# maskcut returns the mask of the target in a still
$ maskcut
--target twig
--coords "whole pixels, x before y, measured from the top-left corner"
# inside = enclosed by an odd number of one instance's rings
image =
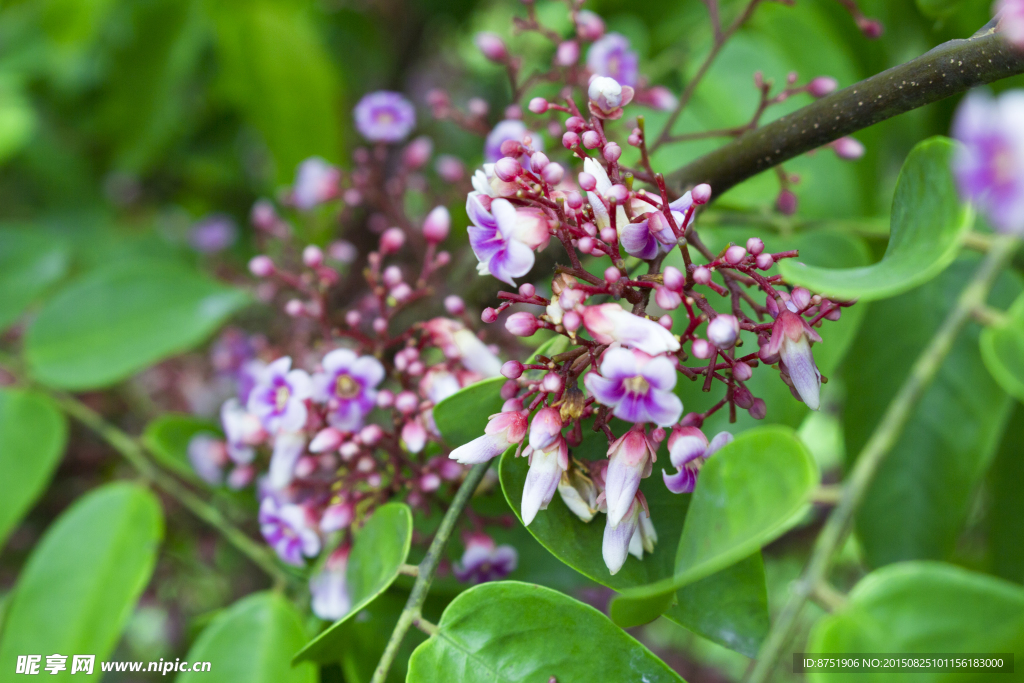
[[[430,625],[424,628],[428,622],[423,621],[421,611],[447,542],[453,531],[458,518],[490,466],[490,461],[476,465],[472,468],[453,499],[424,558],[420,564],[418,575],[406,604],[393,631],[370,683],[384,683],[401,644],[410,627],[414,625],[429,632]]]
[[[882,461],[899,438],[915,407],[933,380],[959,334],[977,307],[985,302],[995,280],[1021,243],[1017,237],[1002,236],[994,239],[992,247],[935,335],[914,363],[909,375],[892,401],[872,435],[861,451],[838,504],[827,520],[816,542],[810,559],[800,579],[793,584],[789,599],[777,618],[763,644],[747,683],[764,683],[794,632],[798,618],[807,600],[826,578],[835,552],[848,536],[853,517]]]

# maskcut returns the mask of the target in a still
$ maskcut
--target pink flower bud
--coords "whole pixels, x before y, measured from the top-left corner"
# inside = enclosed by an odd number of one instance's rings
[[[564,381],[561,376],[555,373],[548,372],[544,377],[542,381],[542,389],[547,392],[552,393],[557,393],[561,391],[564,385]]]
[[[608,142],[602,150],[602,155],[604,159],[610,163],[616,162],[621,156],[622,151],[620,146],[614,142]]]
[[[267,277],[273,274],[275,270],[274,264],[270,257],[263,255],[258,255],[250,260],[248,267],[251,273],[255,276],[260,278]]]
[[[617,234],[614,228],[609,227],[601,230],[600,235],[601,240],[607,244],[612,245],[616,244],[617,238]]]
[[[532,113],[539,114],[545,113],[548,109],[549,103],[544,97],[534,97],[529,103],[528,108]]]
[[[655,301],[660,308],[667,310],[674,310],[682,303],[682,299],[679,293],[663,286],[659,286],[655,288]]]
[[[798,199],[795,193],[788,189],[782,189],[779,194],[776,201],[776,207],[779,212],[785,215],[792,215],[797,211],[798,205]]]
[[[765,253],[761,253],[756,258],[756,264],[759,269],[767,271],[774,265],[774,259],[771,254]]]
[[[322,250],[318,247],[314,245],[309,245],[304,248],[302,255],[303,262],[307,267],[316,268],[322,265],[324,256]]]
[[[578,176],[578,181],[581,188],[582,189],[587,192],[592,191],[596,188],[596,178],[588,172],[581,172]]]
[[[807,86],[808,93],[815,97],[820,98],[830,94],[835,91],[838,85],[836,79],[826,76],[820,76],[813,79]]]
[[[726,349],[731,348],[735,343],[739,334],[739,321],[735,316],[729,315],[717,315],[708,325],[707,334],[710,342],[719,348]]]
[[[497,63],[503,63],[508,57],[508,51],[502,39],[496,34],[489,32],[482,32],[475,35],[474,41],[477,47],[486,58],[491,61]]]
[[[381,408],[384,409],[390,408],[394,403],[395,398],[393,392],[385,389],[378,392],[376,400],[376,405]]]
[[[509,139],[502,142],[499,147],[499,151],[503,157],[508,157],[517,158],[524,153],[523,147],[519,141],[514,139]]]
[[[865,37],[872,40],[880,38],[883,33],[883,26],[879,21],[862,17],[857,20],[858,27],[862,32]]]
[[[835,307],[828,311],[828,313],[824,316],[826,320],[834,321],[838,321],[841,317],[842,309],[838,307]]]
[[[572,209],[576,210],[581,208],[583,204],[583,199],[579,192],[573,190],[566,194],[566,204]]]
[[[544,407],[535,414],[531,421],[529,435],[529,445],[536,449],[545,449],[552,445],[560,437],[563,424],[558,410],[551,407]]]
[[[442,155],[437,158],[435,165],[435,169],[441,179],[449,183],[455,183],[461,181],[465,176],[465,167],[462,161],[456,157],[451,155]]]
[[[604,278],[609,284],[613,284],[620,279],[622,274],[618,268],[614,266],[610,266],[605,270],[604,274]]]
[[[501,374],[508,379],[518,379],[523,373],[525,368],[523,364],[516,360],[510,360],[503,364],[501,368]]]
[[[334,240],[328,246],[328,255],[333,259],[342,263],[348,264],[353,262],[358,255],[355,247],[352,243],[345,240]]]
[[[301,317],[305,312],[305,306],[299,299],[292,299],[287,302],[284,308],[286,314],[291,317]]]
[[[812,296],[809,290],[802,287],[796,287],[791,294],[791,302],[799,312],[800,311],[808,307],[811,303]]]
[[[727,263],[734,265],[741,263],[746,258],[747,253],[745,248],[737,245],[727,248],[724,259]]]
[[[583,118],[576,116],[572,116],[567,119],[565,123],[567,130],[577,133],[581,132],[586,129],[586,124]]]
[[[385,269],[382,275],[382,280],[385,285],[389,287],[393,287],[402,281],[402,275],[401,270],[397,265],[392,265]]]
[[[574,64],[578,61],[580,54],[580,48],[578,42],[569,40],[560,43],[557,48],[555,58],[555,63],[560,66],[570,66]]]
[[[549,158],[542,151],[536,151],[530,157],[530,168],[533,172],[538,173],[542,172],[547,167],[550,162]]]
[[[423,234],[427,241],[436,244],[441,242],[448,236],[450,228],[450,215],[446,207],[442,206],[436,206],[427,216],[423,225]]]
[[[712,189],[710,185],[706,184],[698,184],[691,192],[691,196],[694,204],[701,205],[708,203],[710,201],[712,194]]]
[[[526,312],[517,312],[508,317],[505,324],[506,329],[513,335],[521,337],[528,337],[534,335],[539,328],[539,323],[537,319],[533,314]]]
[[[416,411],[418,407],[419,400],[416,394],[410,391],[402,391],[395,397],[395,408],[404,414],[410,414]]]
[[[590,237],[585,237],[578,240],[577,249],[583,254],[590,255],[594,253],[596,246],[596,242]]]
[[[738,362],[733,368],[733,374],[735,378],[741,381],[748,381],[752,376],[753,370],[749,364],[742,362]]]
[[[575,311],[566,311],[563,315],[562,320],[562,324],[565,329],[570,332],[573,332],[578,329],[582,323],[582,317]]]
[[[504,111],[504,119],[515,119],[517,120],[522,118],[522,108],[515,104],[510,104]],[[526,140],[527,144],[530,143]]]
[[[412,293],[412,289],[408,284],[403,282],[395,286],[389,293],[396,301],[401,302],[408,300]]]
[[[753,397],[749,390],[741,386],[737,386],[734,391],[733,398],[736,405],[740,408],[749,410],[753,405]]]
[[[481,318],[482,322],[489,324],[494,322],[497,320],[498,314],[496,310],[492,307],[488,307],[483,310],[481,314]]]
[[[591,149],[596,149],[601,143],[601,136],[596,131],[588,130],[583,133],[582,139],[584,147]]]
[[[272,232],[277,226],[279,220],[273,203],[266,199],[260,199],[253,205],[250,215],[250,221],[255,228],[266,232]]]
[[[545,166],[541,174],[544,181],[551,185],[558,185],[564,179],[564,169],[559,163],[551,163]]]
[[[379,317],[372,322],[372,328],[377,334],[382,335],[387,332],[388,324],[386,319]]]
[[[773,365],[779,362],[780,357],[778,353],[772,353],[767,343],[759,346],[758,356],[761,361],[767,365]]]
[[[591,11],[587,10],[582,10],[576,14],[576,23],[577,35],[582,39],[588,41],[595,41],[602,37],[605,30],[605,26],[603,20],[598,15]]]
[[[405,236],[401,229],[396,227],[388,228],[381,236],[380,241],[380,249],[383,254],[388,254],[397,252],[404,244],[405,240]]]
[[[864,156],[866,150],[863,144],[851,137],[842,137],[834,142],[832,146],[836,154],[841,158],[847,160],[857,160]]]
[[[509,380],[502,385],[500,395],[503,400],[509,400],[513,398],[518,394],[519,388],[518,383],[514,380]]]
[[[383,437],[383,430],[379,425],[371,424],[362,428],[358,435],[358,440],[366,446],[373,446],[380,442]]]
[[[627,139],[627,143],[632,146],[637,147],[641,146],[641,137],[636,134],[630,134]]]
[[[754,398],[752,404],[748,411],[750,415],[753,419],[761,420],[765,418],[767,413],[765,401],[759,398]]]
[[[685,278],[680,270],[672,266],[667,266],[663,274],[663,282],[665,287],[674,292],[681,292],[685,285]]]
[[[525,283],[519,287],[519,294],[523,296],[530,297],[534,296],[536,292],[536,289],[534,285],[529,283]]]
[[[428,162],[433,150],[433,142],[428,136],[419,136],[410,142],[403,151],[402,158],[403,163],[409,170],[416,170],[421,168]]]
[[[712,274],[711,270],[703,266],[700,266],[694,270],[693,277],[694,281],[699,284],[706,285],[710,283],[712,279]]]
[[[567,131],[562,138],[562,145],[567,149],[572,149],[578,146],[580,142],[579,136],[575,132]]]
[[[607,193],[607,197],[614,200],[621,205],[629,198],[629,191],[623,184],[616,184],[611,187]],[[654,213],[651,217],[657,216],[661,217],[661,214]]]
[[[329,427],[318,432],[309,445],[310,452],[315,453],[320,453],[337,450],[340,446],[343,440],[343,434],[339,430]]]
[[[462,299],[456,295],[450,295],[444,298],[444,305],[447,312],[451,315],[459,316],[465,312],[465,305]]]
[[[699,359],[706,360],[711,358],[716,352],[715,347],[713,346],[706,340],[699,338],[693,341],[691,348],[693,356]]]
[[[755,257],[763,252],[764,248],[764,244],[762,240],[755,237],[753,237],[747,240],[746,248],[749,253],[755,256]]]
[[[514,181],[523,174],[523,169],[516,159],[509,157],[503,157],[496,162],[494,168],[495,175],[501,180],[506,182],[510,182]]]

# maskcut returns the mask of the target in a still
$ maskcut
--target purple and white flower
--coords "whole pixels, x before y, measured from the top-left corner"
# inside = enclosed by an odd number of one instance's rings
[[[346,577],[347,566],[350,547],[343,546],[332,553],[321,571],[311,576],[309,583],[311,598],[311,607],[314,614],[321,619],[328,621],[335,621],[345,616],[350,610],[352,606],[351,599],[347,588]]]
[[[633,88],[627,85],[622,85],[612,77],[596,75],[591,78],[588,88],[589,110],[596,117],[606,119],[620,119],[623,114],[622,108],[632,101],[635,93]]]
[[[998,0],[994,9],[999,18],[999,31],[1011,44],[1020,49],[1024,49],[1024,0]]]
[[[471,180],[474,190],[479,193],[493,198],[514,196],[521,186],[517,182],[513,182],[504,181],[497,177],[495,170],[495,164],[491,163],[485,163],[483,167],[475,172]]]
[[[705,461],[714,453],[733,440],[733,436],[728,432],[722,432],[716,435],[709,444],[708,439],[700,429],[690,426],[676,428],[668,439],[669,454],[672,465],[678,470],[675,474],[669,474],[667,470],[663,470],[663,479],[668,489],[673,493],[677,494],[693,492],[699,471]]]
[[[266,495],[262,500],[259,512],[260,530],[265,539],[283,561],[294,566],[304,566],[303,557],[312,557],[318,554],[321,548],[321,540],[315,529],[315,524],[304,507],[293,504],[281,503],[272,495]]]
[[[630,41],[624,36],[615,32],[607,34],[592,44],[587,53],[587,67],[594,75],[610,77],[622,85],[635,86],[639,80],[638,63],[638,54],[630,49]]]
[[[515,286],[514,278],[526,275],[534,265],[533,249],[544,249],[550,238],[549,220],[541,209],[531,207],[517,208],[505,199],[492,199],[488,210],[484,203],[485,198],[477,193],[470,193],[467,202],[467,212],[473,224],[468,229],[471,246],[479,262],[477,271],[482,275],[490,274],[498,279]]]
[[[678,351],[680,347],[679,340],[657,322],[634,314],[626,310],[616,302],[585,307],[582,312],[583,324],[597,342],[603,344],[610,344],[615,342],[638,349],[652,356]]]
[[[306,436],[304,432],[281,432],[274,439],[273,451],[268,466],[267,484],[271,489],[280,490],[288,486],[294,478],[296,465],[306,449]]]
[[[424,329],[430,334],[432,342],[449,358],[461,362],[465,368],[486,378],[499,376],[502,364],[499,357],[460,321],[440,317],[424,322]],[[444,391],[454,393],[451,382],[446,380],[443,384],[439,383],[436,392],[432,387],[427,394],[435,404],[450,394],[441,395]],[[455,387],[456,391],[465,383]],[[437,396],[442,397],[434,401]]]
[[[209,254],[220,252],[234,244],[237,238],[238,230],[234,220],[229,216],[222,214],[215,214],[204,218],[192,227],[189,236],[189,242],[196,251]]]
[[[407,137],[414,127],[416,122],[415,108],[401,93],[389,91],[378,91],[365,95],[354,108],[355,127],[367,139],[374,142],[396,143]]]
[[[606,198],[612,188],[612,184],[603,166],[595,160],[589,157],[584,160],[584,171],[594,177],[596,182],[594,190],[587,192],[588,202],[593,210],[597,227],[603,229],[611,226],[610,214],[603,198]],[[621,231],[628,223],[628,218],[624,207],[620,205],[616,207],[616,230]]]
[[[328,405],[328,422],[339,431],[354,432],[363,426],[366,417],[375,407],[377,388],[384,378],[385,372],[380,362],[372,356],[360,356],[348,349],[337,349],[325,354],[322,363],[322,371],[314,375],[312,379],[314,400]]]
[[[626,252],[641,259],[648,260],[655,258],[660,251],[667,253],[677,244],[677,238],[668,221],[660,211],[645,203],[639,212],[634,203],[634,215],[646,214],[646,218],[639,222],[622,224],[618,230],[621,244]],[[687,214],[693,203],[692,193],[688,192],[669,204],[671,214],[680,233],[685,233],[694,220],[692,213],[687,221]]]
[[[527,432],[527,417],[516,411],[509,411],[491,415],[485,430],[485,434],[455,449],[450,453],[449,458],[463,464],[470,465],[486,462],[501,454],[511,446],[521,443]]]
[[[627,501],[627,507],[617,522],[614,523],[610,514],[607,519],[603,537],[602,550],[602,557],[611,574],[616,574],[622,567],[629,553],[631,542],[638,529],[640,516],[647,513],[641,501],[642,494],[638,493]]]
[[[810,341],[821,342],[821,338],[816,331],[811,328],[804,319],[782,306],[773,328],[767,351],[768,356],[778,353],[791,381],[794,390],[805,404],[813,410],[818,410],[820,402],[821,375],[816,366],[810,347]]]
[[[543,151],[544,147],[543,140],[540,136],[528,130],[522,121],[514,119],[509,119],[498,122],[485,139],[484,156],[485,162],[492,164],[505,156],[500,150],[502,143],[510,140],[516,142],[522,143],[525,137],[529,136],[531,140],[530,147],[535,151]],[[530,169],[529,156],[524,154],[518,159],[523,167],[528,170]]]
[[[267,438],[267,434],[260,419],[255,415],[245,410],[238,399],[233,398],[226,401],[221,407],[221,422],[227,441],[227,451],[230,458],[235,462],[241,464],[247,464],[252,462],[255,456],[254,446],[259,445]]]
[[[297,170],[291,196],[292,201],[299,210],[309,210],[339,196],[340,190],[341,173],[339,169],[320,157],[311,157],[300,163]]]
[[[676,370],[672,362],[664,356],[652,357],[642,352],[613,347],[604,354],[600,368],[600,374],[592,372],[585,377],[584,384],[599,403],[613,409],[614,416],[627,422],[640,423],[651,422],[665,428],[679,421],[683,409],[682,401],[672,392],[676,382]]]
[[[607,470],[605,474],[604,491],[609,524],[615,527],[624,518],[638,492],[641,479],[648,477],[651,473],[657,447],[641,427],[635,426],[609,446]]]
[[[210,434],[200,432],[191,438],[187,447],[187,456],[191,465],[198,476],[207,483],[215,486],[223,483],[223,471],[230,461],[225,442]]]
[[[632,536],[629,543],[628,552],[639,560],[643,560],[643,556],[645,552],[649,554],[653,553],[655,545],[658,539],[656,531],[652,522],[648,511],[642,509],[640,512],[637,527]]]
[[[456,578],[460,581],[476,584],[503,579],[516,569],[518,558],[518,554],[514,547],[507,545],[496,546],[493,539],[483,534],[470,534],[465,540],[465,550],[460,562],[456,562],[453,567]]]
[[[957,152],[952,165],[962,195],[977,204],[987,216],[996,230],[1006,233],[1024,235],[1024,91],[1014,89],[995,98],[983,91],[974,92],[967,96],[958,109],[953,125],[953,136],[962,143]]]
[[[312,390],[311,378],[305,371],[291,368],[291,358],[286,356],[278,359],[268,365],[261,374],[249,395],[247,408],[249,412],[257,416],[270,434],[277,434],[281,432],[297,432],[303,428],[309,415],[304,401],[311,396]]]
[[[569,468],[568,449],[565,439],[561,435],[562,423],[558,410],[546,406],[535,415],[530,426],[529,446],[523,454],[529,457],[530,468],[527,475],[522,497],[521,512],[524,525],[530,525],[539,510],[546,509],[557,490],[563,474]]]

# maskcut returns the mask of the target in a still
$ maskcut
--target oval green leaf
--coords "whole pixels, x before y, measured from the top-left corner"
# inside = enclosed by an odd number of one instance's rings
[[[863,301],[886,298],[911,290],[934,277],[948,266],[957,255],[962,238],[971,229],[974,219],[973,209],[960,201],[950,168],[955,144],[947,138],[935,137],[920,143],[911,151],[900,174],[892,206],[889,245],[881,261],[873,265],[859,268],[831,269],[807,265],[796,259],[785,259],[778,265],[787,282],[804,286],[824,296],[841,300],[859,299]]]
[[[188,445],[193,437],[204,433],[223,438],[221,430],[215,422],[192,415],[171,413],[162,415],[148,423],[141,437],[144,446],[161,464],[179,475],[196,482],[200,481],[188,458]]]
[[[483,435],[489,416],[501,411],[503,401],[500,395],[501,386],[507,381],[504,377],[496,377],[480,381],[464,388],[440,402],[433,410],[433,416],[438,429],[449,447],[455,448]]]
[[[838,654],[847,653],[896,652],[904,654],[954,652],[1014,652],[1018,661],[1024,654],[1024,589],[1007,581],[938,562],[908,562],[891,565],[871,573],[857,584],[844,607],[815,624],[807,646],[807,652]],[[893,673],[864,671],[855,676],[858,681],[892,681]],[[951,680],[949,674],[921,672],[913,674],[913,681]],[[809,675],[811,681],[847,680],[847,675],[814,673]]]
[[[28,654],[95,654],[97,660],[106,660],[113,651],[139,597],[150,580],[163,532],[162,512],[156,497],[147,490],[134,484],[116,483],[103,486],[81,497],[53,523],[33,551],[19,577],[7,614],[0,649],[0,671],[15,672],[17,656]]]
[[[188,652],[187,662],[211,662],[210,671],[191,671],[177,675],[176,683],[188,683],[215,680],[219,683],[313,683],[318,680],[316,667],[309,663],[292,666],[292,657],[305,641],[301,616],[296,609],[283,595],[264,592],[249,595],[221,613],[205,628]]]
[[[37,379],[52,386],[76,390],[99,388],[122,380],[152,364],[189,349],[204,340],[232,314],[250,301],[245,292],[216,282],[192,270],[175,264],[150,262],[117,265],[94,272],[73,283],[47,302],[28,331],[25,352],[30,370]]]
[[[338,661],[346,645],[346,633],[343,626],[353,616],[357,614],[389,588],[398,576],[401,565],[406,561],[411,545],[413,524],[411,509],[405,503],[389,503],[377,509],[356,537],[349,559],[346,571],[346,581],[352,605],[350,611],[311,641],[295,655],[295,662],[310,661],[325,663]]]
[[[4,483],[5,492],[0,498],[0,549],[7,537],[45,489],[64,452],[68,431],[66,419],[51,399],[40,393],[22,389],[2,388],[0,392],[0,478]]]
[[[771,426],[745,432],[707,461],[701,471],[686,518],[676,555],[674,576],[653,584],[625,591],[611,603],[611,616],[618,624],[643,623],[654,618],[670,604],[674,592],[682,587],[709,576],[747,557],[786,531],[807,504],[819,480],[817,466],[812,456],[788,427]]]
[[[69,263],[70,251],[67,245],[51,236],[42,234],[29,228],[5,228],[0,231],[0,331],[5,330],[21,316],[25,309],[65,275]]]
[[[516,582],[494,582],[477,586],[462,593],[446,608],[438,626],[438,632],[414,651],[409,663],[408,683],[484,683],[546,681],[553,677],[560,681],[644,681],[648,683],[680,683],[682,679],[644,646],[617,627],[595,609],[554,590],[535,585]]]
[[[980,339],[980,345],[983,361],[995,380],[1008,393],[1024,403],[1024,294],[1015,301],[1002,321],[983,330]]]
[[[664,485],[659,472],[655,472],[641,483],[659,539],[653,554],[645,555],[643,562],[630,555],[619,572],[611,576],[602,558],[604,516],[599,516],[587,524],[574,515],[556,493],[546,510],[540,512],[527,529],[545,548],[561,561],[592,580],[619,591],[650,584],[673,575],[676,549],[691,496],[671,494]],[[759,552],[723,571],[666,596],[665,616],[692,631],[749,656],[754,656],[768,628],[767,598],[763,565]],[[513,448],[503,455],[499,465],[501,485],[509,505],[521,521],[520,508],[528,466],[526,458],[515,458]],[[582,445],[573,450],[573,456],[587,460],[604,457],[607,444],[604,434],[587,434]]]

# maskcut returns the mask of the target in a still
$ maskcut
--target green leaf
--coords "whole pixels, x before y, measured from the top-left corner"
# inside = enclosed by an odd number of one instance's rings
[[[867,491],[856,518],[856,531],[870,566],[911,559],[947,559],[953,554],[958,534],[968,514],[973,494],[983,477],[1004,429],[1011,401],[985,368],[978,347],[979,326],[970,323],[956,340],[937,375],[911,414],[898,440],[892,446]],[[978,255],[963,256],[933,282],[899,297],[870,304],[864,323],[847,360],[849,370],[846,374],[847,399],[844,410],[846,451],[850,466],[870,437],[893,397],[902,385],[912,364],[933,337],[981,261]],[[994,305],[1006,305],[1022,291],[1019,279],[1005,272],[997,281],[990,299]]]
[[[983,361],[995,380],[1009,394],[1024,402],[1024,294],[1015,301],[1004,319],[997,324],[985,328],[980,335],[980,345]]]
[[[29,367],[36,379],[55,387],[78,390],[108,386],[126,378],[152,364],[189,349],[203,341],[233,313],[249,302],[249,297],[243,291],[217,283],[192,270],[169,263],[144,262],[111,266],[85,276],[69,286],[48,301],[28,331],[25,352]]]
[[[376,668],[409,597],[409,592],[392,587],[361,610],[356,618],[347,620],[344,625],[345,646],[340,652],[340,665],[345,677],[345,683],[370,683]],[[401,683],[406,680],[407,664],[416,646],[427,638],[419,629],[411,629],[404,639],[387,677],[388,683]],[[433,594],[433,589],[423,609],[425,619],[437,621],[447,601]]]
[[[312,661],[323,663],[338,661],[346,643],[344,624],[388,589],[398,576],[401,565],[405,562],[410,550],[413,526],[411,510],[405,503],[389,503],[378,508],[356,537],[348,562],[346,573],[346,583],[353,606],[347,614],[307,644],[295,657],[295,662]]]
[[[631,556],[617,574],[611,576],[602,558],[604,518],[600,516],[588,523],[582,521],[566,507],[560,496],[556,494],[546,510],[538,514],[527,530],[558,559],[592,580],[619,591],[648,584],[672,576],[677,546],[691,496],[671,494],[656,471],[640,485],[648,503],[659,540],[653,553],[645,556],[642,562]],[[753,657],[768,628],[767,598],[763,565],[758,552],[721,573],[706,578],[679,591],[676,605],[665,614],[667,618],[703,636]],[[514,450],[503,454],[499,467],[502,488],[510,506],[518,517],[528,466],[526,458],[514,458]],[[604,457],[607,443],[603,434],[589,434],[572,455],[586,460]]]
[[[610,681],[681,682],[681,678],[645,647],[613,624],[600,612],[561,593],[539,586],[516,582],[493,582],[474,587],[461,594],[446,609],[438,625],[438,632],[415,650],[409,663],[408,683],[451,683],[546,681],[553,677],[560,681]]]
[[[4,483],[5,494],[0,497],[0,549],[4,544],[6,538],[46,488],[63,454],[67,439],[67,422],[53,401],[43,394],[23,389],[0,388],[0,478]]]
[[[816,624],[807,645],[807,652],[838,654],[847,653],[896,652],[903,654],[953,652],[1014,652],[1018,661],[1024,650],[1024,589],[999,579],[938,562],[905,562],[875,571],[860,581],[850,594],[846,605]],[[892,672],[860,672],[856,678],[867,683],[893,681]],[[914,673],[913,680],[925,682],[950,679],[931,672]],[[808,676],[811,681],[848,680],[840,674],[813,673]]]
[[[168,413],[160,416],[148,423],[144,430],[141,438],[144,446],[163,466],[186,478],[196,481],[200,481],[188,458],[188,445],[194,436],[204,433],[223,438],[221,430],[215,422],[192,415]]]
[[[108,659],[153,571],[163,531],[162,513],[156,497],[144,488],[129,483],[112,483],[94,490],[79,499],[52,524],[34,549],[20,575],[7,613],[3,639],[0,643],[0,668],[6,675],[15,670],[17,655],[32,654],[95,654],[98,661]],[[61,680],[70,680],[70,662]]]
[[[19,79],[5,73],[0,73],[0,163],[4,162],[22,149],[31,139],[36,130],[38,123],[36,114]]]
[[[460,446],[484,434],[489,416],[501,411],[503,403],[500,394],[501,387],[507,381],[503,376],[483,380],[464,388],[440,402],[433,410],[434,420],[447,445],[452,448]]]
[[[1024,460],[1021,456],[1021,445],[1024,441],[1024,403],[1017,403],[1008,421],[1008,425],[987,476],[987,491],[989,503],[985,512],[985,524],[988,539],[991,573],[1019,584],[1024,584],[1024,530],[1024,496],[1019,495],[1024,488]]]
[[[611,616],[618,624],[643,623],[652,619],[671,604],[672,594],[680,588],[711,575],[747,557],[782,534],[805,508],[819,480],[816,462],[790,428],[774,426],[745,432],[708,460],[701,470],[683,529],[676,556],[674,576],[650,585],[624,591],[611,603]]]
[[[918,144],[907,158],[899,177],[892,208],[889,246],[881,261],[873,265],[859,268],[831,269],[807,265],[796,259],[786,259],[779,264],[780,271],[790,283],[804,286],[827,297],[843,300],[859,299],[865,301],[891,297],[910,290],[928,281],[944,270],[956,257],[962,238],[973,226],[974,212],[970,206],[960,202],[950,167],[955,144],[946,138],[935,137]]]
[[[42,295],[66,273],[70,254],[67,245],[60,241],[27,228],[2,228],[0,232],[0,331],[4,330],[17,320],[28,307]]]
[[[217,616],[203,631],[188,652],[187,662],[211,662],[210,672],[191,672],[179,674],[175,683],[188,683],[214,679],[220,683],[313,683],[318,680],[316,668],[308,663],[292,666],[292,657],[305,641],[301,616],[293,605],[283,596],[277,593],[263,592],[247,596]]]
[[[319,29],[303,3],[278,2],[271,0],[225,0],[216,4],[215,19],[217,46],[222,68],[221,86],[227,98],[242,111],[250,123],[261,133],[277,164],[277,177],[280,182],[290,182],[297,164],[309,156],[320,155],[337,162],[341,154],[339,133],[346,118],[340,107],[339,77],[320,39]]]
[[[946,17],[955,12],[963,4],[964,0],[916,0],[916,4],[920,12],[931,19],[941,19]]]

